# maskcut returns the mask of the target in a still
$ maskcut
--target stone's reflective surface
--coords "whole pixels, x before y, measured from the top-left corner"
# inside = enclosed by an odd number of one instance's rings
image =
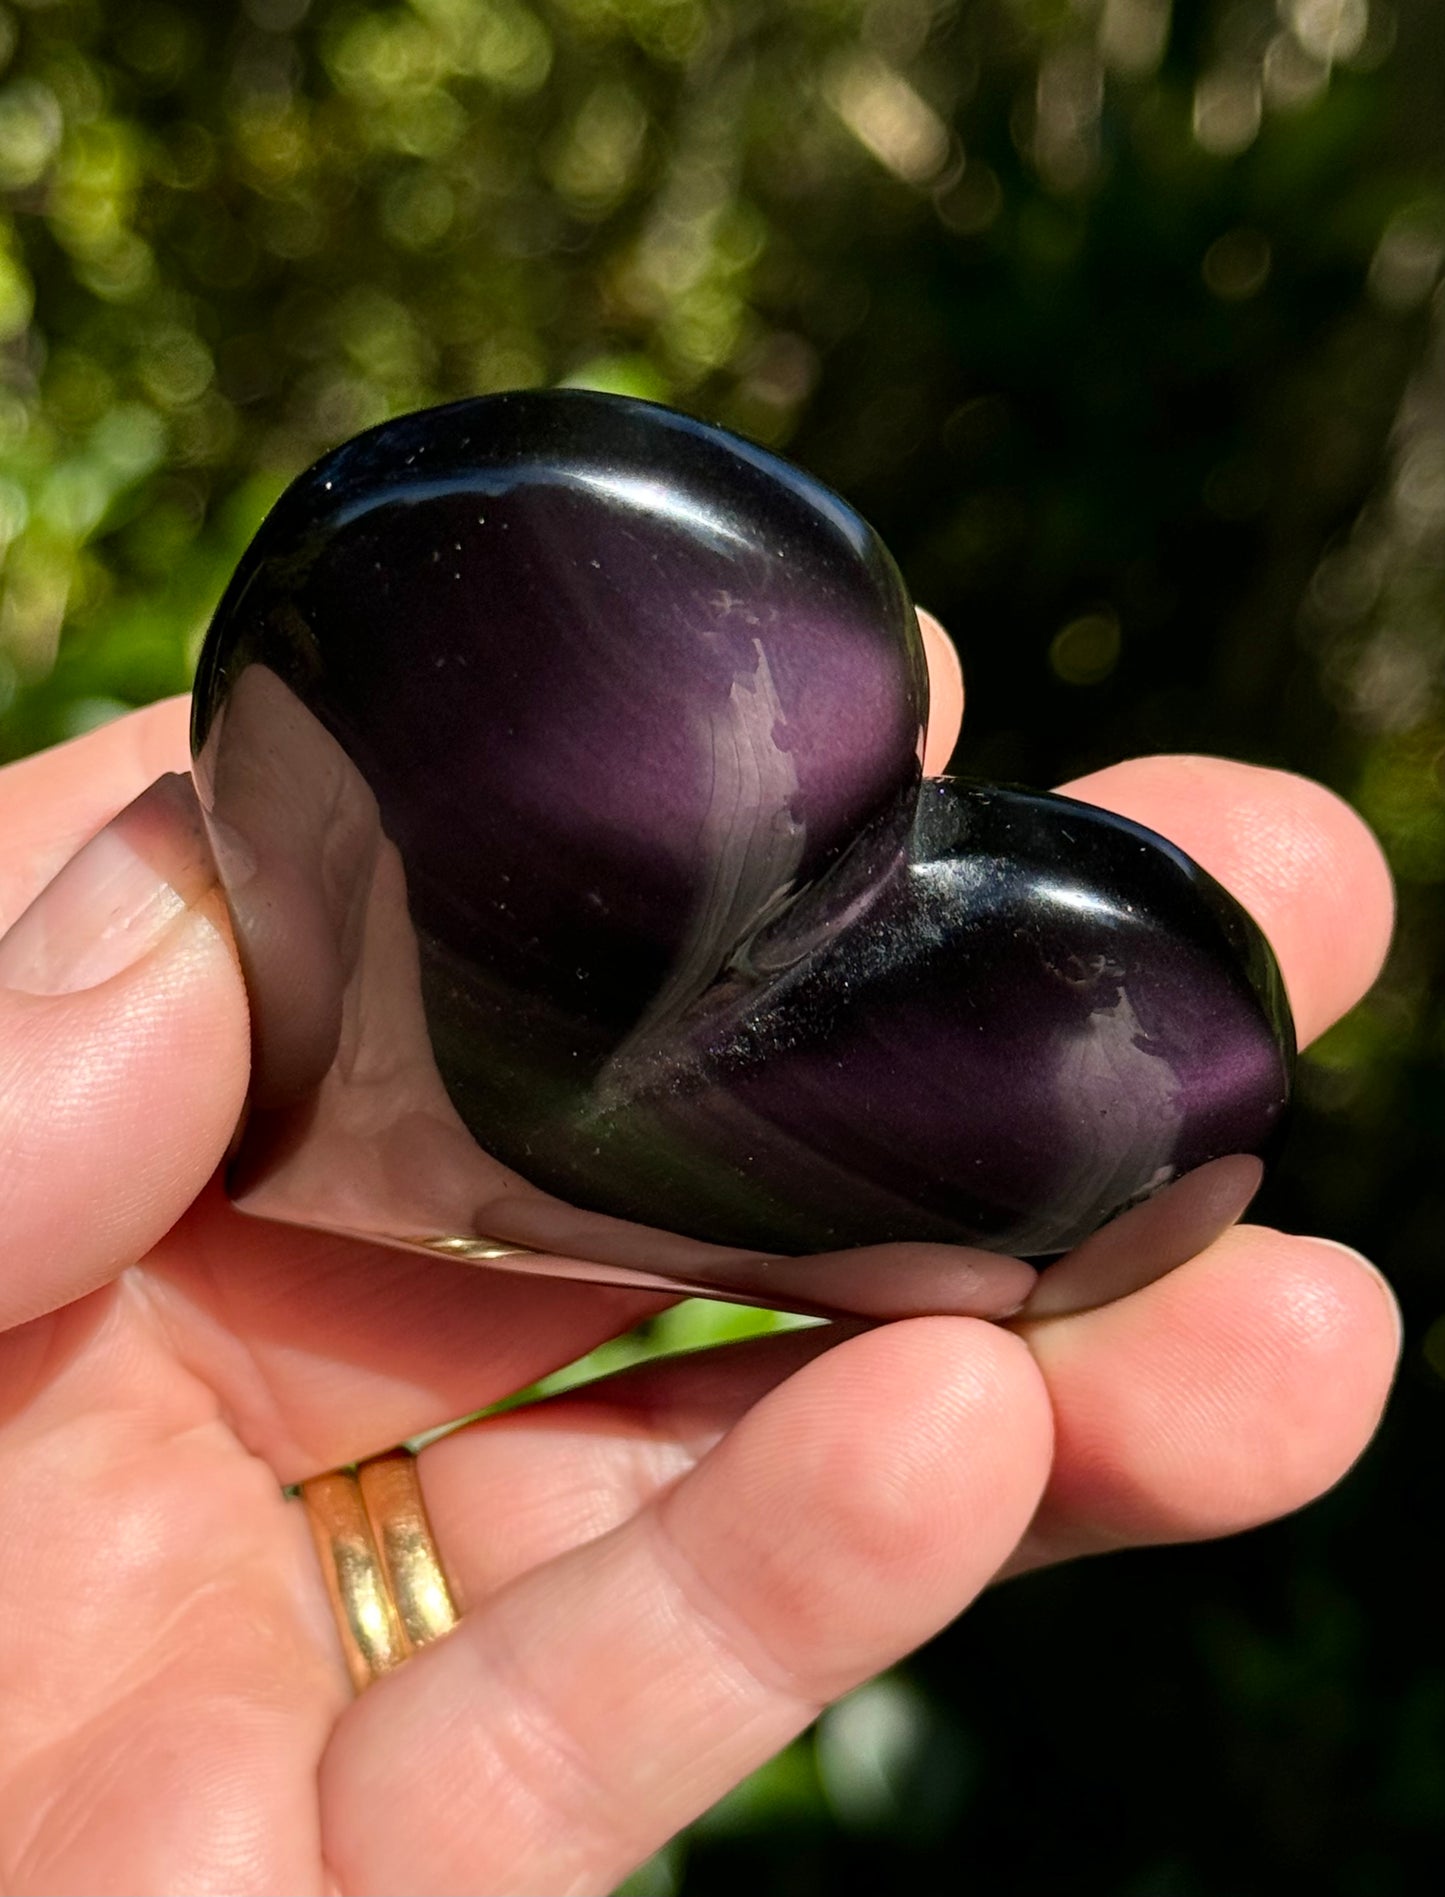
[[[248,552],[216,616],[196,684],[197,773],[246,964],[255,1020],[254,1106],[232,1184],[240,1203],[259,1212],[471,1257],[509,1245],[563,1255],[595,1274],[869,1312],[948,1307],[972,1266],[932,1242],[1035,1256],[1060,1253],[1149,1195],[1148,1246],[1206,1243],[1250,1194],[1288,1098],[1292,1032],[1271,953],[1245,912],[1178,850],[1122,819],[1044,794],[918,778],[926,693],[916,623],[896,569],[870,529],[825,489],[760,451],[666,411],[613,398],[556,391],[492,398],[390,423],[329,456],[287,493]]]
[[[699,993],[774,904],[824,873],[859,832],[917,781],[927,694],[920,644],[902,580],[875,535],[826,491],[768,457],[655,407],[574,393],[510,396],[403,419],[341,448],[295,485],[273,512],[222,601],[197,680],[198,738],[248,664],[270,667],[336,739],[379,802],[384,830],[401,853],[440,1034],[447,1030],[441,990],[452,981],[494,994],[519,1085],[556,1091],[603,1061],[642,1018]],[[290,1092],[298,1076],[270,1072],[271,1045],[263,1033],[260,1090]]]

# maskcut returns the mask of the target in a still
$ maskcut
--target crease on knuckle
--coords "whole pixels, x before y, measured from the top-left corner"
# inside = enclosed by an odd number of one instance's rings
[[[803,1670],[779,1652],[748,1615],[729,1602],[676,1532],[665,1503],[652,1509],[646,1518],[653,1536],[658,1566],[687,1612],[729,1671],[743,1675],[744,1683],[760,1694],[798,1702],[816,1713],[835,1695],[832,1691],[819,1692]]]
[[[549,1889],[561,1874],[569,1878],[568,1888],[580,1888],[599,1866],[620,1865],[620,1873],[647,1855],[658,1840],[637,1836],[625,1822],[620,1788],[611,1782],[585,1741],[571,1727],[563,1710],[530,1673],[520,1652],[502,1652],[496,1660],[502,1677],[498,1699],[509,1708],[506,1717],[490,1723],[486,1741],[494,1756],[497,1789],[513,1808],[516,1835],[543,1840]]]

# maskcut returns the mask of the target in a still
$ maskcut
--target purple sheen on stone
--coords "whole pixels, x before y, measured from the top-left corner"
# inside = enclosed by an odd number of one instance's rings
[[[861,518],[806,475],[747,443],[652,405],[569,391],[491,397],[389,422],[327,456],[284,495],[244,557],[212,623],[195,688],[196,771],[245,965],[255,1021],[252,1108],[231,1181],[238,1204],[261,1214],[529,1269],[558,1253],[575,1273],[830,1309],[949,1308],[938,1246],[1046,1259],[1152,1204],[1149,1247],[1204,1243],[1242,1208],[1259,1166],[1218,1167],[1269,1151],[1291,1088],[1292,1029],[1271,950],[1243,909],[1182,852],[1137,825],[1065,798],[918,775],[927,688],[915,617],[894,562]],[[1228,1189],[1177,1189],[1208,1166]],[[868,1290],[863,1248],[883,1246]]]

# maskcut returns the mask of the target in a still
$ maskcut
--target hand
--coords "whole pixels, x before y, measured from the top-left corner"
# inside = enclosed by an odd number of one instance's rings
[[[1226,1533],[1298,1506],[1334,1481],[1364,1445],[1385,1398],[1399,1336],[1384,1283],[1341,1247],[1241,1226],[1171,1275],[1103,1308],[997,1326],[961,1317],[789,1334],[656,1366],[456,1433],[422,1452],[422,1485],[465,1617],[454,1632],[352,1700],[302,1509],[281,1488],[490,1404],[658,1308],[634,1293],[511,1277],[243,1221],[209,1183],[242,1107],[249,1051],[244,993],[204,854],[161,792],[124,817],[0,947],[0,1189],[6,1240],[0,1331],[0,1887],[12,1892],[602,1891],[807,1724],[823,1705],[932,1635],[1001,1572],[1121,1545]],[[1390,888],[1376,849],[1354,817],[1323,790],[1275,773],[1189,758],[1122,765],[1071,788],[1173,836],[1246,901],[1278,950],[1304,1039],[1349,1007],[1375,974],[1389,932]],[[164,770],[185,768],[184,706],[170,702],[0,774],[0,927],[13,920],[85,839]]]

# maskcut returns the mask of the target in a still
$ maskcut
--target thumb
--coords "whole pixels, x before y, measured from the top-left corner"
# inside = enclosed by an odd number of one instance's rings
[[[0,939],[0,1227],[6,1238],[0,1279],[0,1329],[68,1303],[138,1261],[186,1209],[222,1157],[244,1101],[249,1059],[247,1001],[190,779],[174,774],[159,779],[86,844]]]

